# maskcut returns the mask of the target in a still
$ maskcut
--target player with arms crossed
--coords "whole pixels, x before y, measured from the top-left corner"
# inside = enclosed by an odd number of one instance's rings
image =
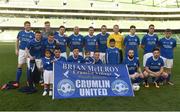
[[[159,81],[160,77],[167,78],[168,76],[169,75],[165,72],[164,71],[164,62],[162,58],[160,56],[160,49],[158,48],[154,48],[153,51],[153,56],[152,56],[149,58],[147,60],[144,73],[143,72],[145,79],[145,87],[149,87],[148,80],[148,78],[149,76],[154,77],[156,78],[153,83],[154,83],[155,87],[158,88],[159,88]]]
[[[25,21],[24,24],[24,30],[20,31],[18,34],[16,42],[16,46],[15,48],[16,54],[18,57],[18,65],[16,75],[16,80],[18,85],[19,85],[21,74],[22,76],[22,68],[23,64],[28,63],[26,62],[30,62],[27,59],[27,54],[25,50],[25,47],[26,49],[28,43],[34,38],[34,34],[31,30],[31,23],[29,21]],[[29,74],[28,70],[27,71],[27,79],[29,75]],[[28,66],[27,68],[28,69]]]
[[[174,85],[173,82],[170,81],[170,77],[172,74],[171,70],[173,66],[173,62],[174,54],[173,56],[174,49],[176,46],[176,40],[170,36],[172,36],[172,31],[170,29],[166,29],[165,33],[165,37],[159,40],[159,45],[161,53],[161,55],[164,61],[165,67],[164,65],[165,69],[165,72],[168,73],[168,77],[166,81],[168,84],[173,85]]]

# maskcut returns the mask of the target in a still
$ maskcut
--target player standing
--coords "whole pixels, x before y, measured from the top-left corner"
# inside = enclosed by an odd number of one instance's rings
[[[94,28],[93,27],[89,27],[89,31],[88,29],[89,33],[89,35],[85,36],[84,39],[85,51],[89,51],[90,52],[90,56],[94,56],[93,55],[96,50],[98,46],[97,39],[95,35],[94,34]]]
[[[125,37],[124,41],[125,53],[125,57],[128,57],[128,53],[131,48],[134,52],[134,57],[139,59],[138,56],[138,48],[140,44],[140,40],[138,36],[136,34],[135,36],[136,28],[134,25],[131,25],[130,28],[130,34]]]
[[[156,27],[152,24],[150,25],[149,26],[149,30],[148,34],[145,34],[142,40],[141,45],[141,46],[144,50],[143,62],[143,66],[145,67],[147,59],[153,55],[152,53],[153,49],[157,47],[158,43],[158,37],[154,32],[154,27]]]
[[[100,53],[100,58],[104,63],[105,59],[105,55],[107,47],[107,38],[109,37],[109,33],[107,33],[107,26],[106,25],[102,25],[101,28],[101,34],[100,32],[97,36],[96,34],[98,45],[98,50]]]
[[[107,41],[107,46],[110,47],[110,42],[108,42],[112,39],[116,40],[115,41],[115,47],[118,48],[120,53],[119,52],[120,56],[119,54],[120,58],[120,62],[118,63],[122,63],[123,57],[122,49],[123,47],[123,41],[124,41],[123,37],[119,32],[119,26],[118,25],[114,25],[113,28],[113,32],[115,33],[110,34]]]
[[[68,55],[72,55],[73,54],[73,50],[74,48],[78,48],[79,50],[79,54],[83,56],[83,45],[84,39],[82,35],[80,34],[79,33],[80,30],[78,26],[75,26],[74,28],[74,32],[70,37],[69,35],[68,41],[68,45],[70,49],[70,54]]]
[[[16,43],[15,52],[18,57],[18,63],[16,75],[16,80],[19,85],[20,78],[22,74],[22,68],[23,64],[27,63],[28,62],[27,59],[27,54],[25,50],[25,47],[26,49],[28,43],[34,38],[34,34],[31,30],[31,23],[29,21],[25,21],[24,24],[24,29],[18,33]],[[27,69],[27,76],[29,76],[29,73]]]
[[[173,56],[174,49],[176,46],[176,40],[170,36],[172,36],[172,31],[170,29],[166,29],[165,32],[165,37],[159,40],[159,45],[161,53],[161,55],[164,61],[165,67],[164,65],[165,69],[165,72],[168,73],[168,77],[166,81],[167,81],[168,84],[173,85],[174,85],[173,82],[170,81],[170,78],[172,74],[171,70],[173,66],[173,62],[174,54]]]
[[[64,26],[60,26],[59,29],[59,34],[55,35],[54,36],[59,45],[59,47],[61,51],[61,55],[67,59],[67,55],[66,51],[67,45],[67,39],[68,39],[66,35],[65,34],[65,30],[66,30]]]
[[[80,63],[84,63],[84,58],[80,55],[79,54],[79,49],[78,48],[74,48],[73,53],[73,55],[69,56],[67,60],[67,62]]]
[[[44,28],[42,32],[42,37],[45,39],[47,39],[49,34],[53,31],[51,31],[50,22],[49,21],[45,21],[44,26]]]

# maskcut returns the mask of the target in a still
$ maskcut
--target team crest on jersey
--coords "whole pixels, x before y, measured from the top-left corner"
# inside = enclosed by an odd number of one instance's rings
[[[73,82],[71,80],[67,79],[64,79],[60,81],[59,82],[57,86],[57,90],[59,95],[64,97],[68,97],[73,95],[75,92],[75,86]]]
[[[158,63],[159,67],[161,64],[162,63]]]
[[[113,83],[112,81],[111,88],[114,94],[119,95],[123,95],[127,94],[129,90],[129,86],[128,85],[125,81],[121,80],[115,80]]]
[[[173,43],[174,42],[170,42],[171,46]]]

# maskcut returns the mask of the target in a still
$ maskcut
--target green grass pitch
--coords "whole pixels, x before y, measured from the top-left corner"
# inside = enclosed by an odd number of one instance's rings
[[[136,92],[135,93],[135,97],[109,97],[89,98],[69,99],[57,100],[53,100],[49,97],[48,96],[44,97],[42,97],[42,87],[38,87],[38,92],[34,94],[25,94],[21,93],[16,90],[2,91],[0,91],[0,109],[1,111],[6,110],[20,110],[18,111],[26,110],[30,111],[35,110],[41,110],[45,111],[52,110],[83,110],[110,110],[108,111],[117,110],[143,110],[141,111],[150,110],[154,110],[158,111],[163,110],[172,110],[170,111],[180,110],[180,54],[180,46],[178,46],[175,50],[175,56],[173,72],[173,80],[175,84],[174,86],[168,86],[170,85],[161,86],[159,90],[152,85],[148,89],[143,87],[141,87],[140,91]],[[17,62],[17,57],[15,56],[14,43],[0,43],[0,85],[1,85],[11,80],[15,79],[16,68]],[[26,76],[24,71],[23,74],[21,78],[22,85],[26,85]],[[140,59],[142,60],[142,55],[140,55]],[[139,54],[142,54],[141,50]]]

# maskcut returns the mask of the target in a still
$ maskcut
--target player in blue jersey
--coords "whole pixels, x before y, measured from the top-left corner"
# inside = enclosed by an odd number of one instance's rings
[[[154,33],[154,28],[156,27],[152,24],[150,25],[149,26],[149,32],[147,34],[146,33],[142,39],[141,43],[141,47],[142,47],[144,51],[143,62],[143,66],[145,67],[147,59],[153,55],[152,53],[153,49],[157,47],[158,45],[158,38],[157,34]]]
[[[59,34],[58,35],[54,35],[54,36],[57,41],[59,45],[59,47],[61,51],[61,55],[67,59],[67,55],[66,51],[67,45],[67,40],[68,38],[65,34],[65,30],[66,30],[64,26],[60,26],[59,29]]]
[[[85,51],[85,55],[84,62],[86,64],[93,64],[94,63],[94,59],[90,56],[90,52],[89,51]]]
[[[125,53],[125,57],[128,57],[128,51],[131,49],[135,50],[134,51],[134,57],[137,58],[138,58],[138,49],[140,44],[140,40],[138,36],[134,33],[136,32],[136,27],[133,25],[131,25],[130,28],[130,34],[125,37],[124,41]]]
[[[69,56],[67,60],[67,62],[80,63],[84,63],[84,58],[80,55],[79,54],[79,49],[78,48],[74,48],[73,53],[73,55]]]
[[[96,50],[98,45],[96,36],[94,34],[94,28],[93,27],[89,27],[89,31],[88,29],[89,33],[89,35],[85,36],[84,39],[85,51],[90,51],[90,56],[94,56],[93,55]]]
[[[95,51],[94,54],[93,59],[94,57],[94,63],[92,64],[103,64],[102,60],[100,59],[100,55],[99,51]]]
[[[132,83],[140,83],[141,79],[144,78],[143,74],[140,67],[139,61],[134,55],[134,50],[133,49],[129,49],[128,54],[128,56],[124,59],[123,64],[127,65],[129,73],[130,78],[132,79]]]
[[[166,29],[165,33],[165,37],[159,40],[159,45],[161,53],[161,55],[164,61],[165,67],[164,65],[165,69],[165,72],[168,73],[168,77],[166,81],[167,81],[167,84],[174,85],[173,82],[170,81],[170,77],[172,74],[171,70],[173,66],[174,50],[174,49],[176,46],[176,40],[170,36],[172,36],[172,31],[170,29]]]
[[[168,76],[169,75],[165,72],[164,71],[164,62],[162,58],[160,56],[160,49],[158,48],[154,48],[153,52],[153,56],[152,56],[149,58],[147,60],[144,73],[143,72],[145,79],[145,87],[149,87],[148,80],[147,78],[150,76],[156,78],[154,82],[152,83],[154,83],[156,88],[159,88],[159,83],[158,85],[160,77],[167,78]]]
[[[79,50],[79,54],[83,56],[83,45],[84,39],[82,35],[80,34],[79,33],[80,30],[78,26],[75,26],[74,28],[74,32],[70,37],[69,35],[68,41],[68,45],[70,49],[70,54],[68,55],[72,55],[73,54],[73,50],[74,48],[78,48]]]
[[[58,47],[58,43],[57,42],[54,38],[54,34],[51,32],[48,36],[48,37],[45,41],[44,39],[43,46],[43,51],[44,49],[43,53],[47,48],[51,53],[52,54],[53,54],[55,48]],[[52,56],[53,56],[54,55],[52,55]]]
[[[57,61],[60,62],[66,62],[66,58],[62,56],[61,57],[61,53],[60,49],[56,48],[55,47],[54,54],[53,62]]]
[[[109,37],[109,33],[107,33],[107,26],[106,25],[102,25],[101,28],[101,33],[100,33],[96,35],[98,44],[98,50],[100,53],[100,58],[104,63],[105,59],[105,55],[107,47],[107,38]]]
[[[46,57],[42,58],[43,68],[43,72],[44,86],[44,91],[42,95],[42,96],[46,96],[49,91],[49,96],[52,96],[52,92],[53,86],[52,88],[53,80],[53,60],[51,56],[51,52],[50,51],[46,49],[45,52],[45,56]]]
[[[116,43],[115,39],[110,39],[109,43],[110,45],[110,47],[106,50],[105,61],[106,59],[106,64],[118,64],[122,63],[120,58],[121,58],[120,52],[118,48],[115,47],[115,43]]]
[[[22,74],[22,67],[25,63],[29,62],[27,56],[27,52],[26,54],[25,48],[26,48],[28,43],[34,38],[34,34],[31,30],[31,23],[29,21],[25,21],[27,22],[24,22],[24,30],[23,30],[18,33],[16,43],[15,52],[18,57],[18,64],[17,68],[16,77],[17,84],[19,84],[20,78]],[[29,76],[29,73],[27,69],[27,76]]]

